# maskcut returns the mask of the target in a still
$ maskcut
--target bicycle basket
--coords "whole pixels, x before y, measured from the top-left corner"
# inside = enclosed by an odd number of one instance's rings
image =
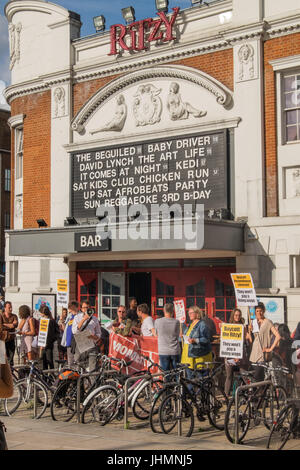
[[[75,380],[79,378],[80,376],[81,375],[77,372],[73,370],[68,370],[61,372],[58,377],[59,379],[60,380]]]

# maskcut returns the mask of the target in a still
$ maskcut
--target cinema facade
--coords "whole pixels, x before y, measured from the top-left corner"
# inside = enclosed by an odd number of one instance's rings
[[[197,304],[211,316],[227,321],[235,302],[230,272],[251,272],[257,293],[267,303],[269,312],[286,318],[292,330],[300,318],[300,98],[298,94],[300,75],[300,12],[298,0],[222,0],[183,10],[176,8],[166,14],[153,12],[153,19],[142,20],[128,26],[115,24],[108,32],[80,38],[80,16],[57,5],[39,0],[11,0],[4,9],[9,24],[12,83],[4,92],[11,107],[12,156],[12,182],[11,229],[6,232],[6,298],[12,301],[15,309],[21,304],[32,304],[33,294],[50,296],[56,293],[56,279],[68,279],[69,299],[89,300],[103,322],[114,316],[118,305],[126,303],[131,295],[150,305],[155,316],[166,302],[184,298],[187,306]],[[172,234],[181,222],[185,209],[192,228],[198,223],[198,210],[203,207],[199,241],[193,247],[185,231],[182,237],[161,237],[164,223],[169,220]],[[103,237],[112,231],[104,222],[112,219],[118,232],[131,228],[130,236]],[[149,214],[158,237],[131,235],[144,230],[149,221]],[[174,205],[169,218],[156,209],[162,204]]]

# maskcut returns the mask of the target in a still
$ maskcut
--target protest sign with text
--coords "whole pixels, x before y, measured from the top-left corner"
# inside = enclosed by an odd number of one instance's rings
[[[241,307],[248,306],[248,307],[257,305],[257,299],[252,277],[250,273],[236,273],[231,275],[232,281],[234,285],[236,300],[237,306]]]
[[[235,359],[241,359],[243,356],[244,327],[242,324],[229,324],[223,323],[221,326],[220,354],[220,357],[223,357]]]

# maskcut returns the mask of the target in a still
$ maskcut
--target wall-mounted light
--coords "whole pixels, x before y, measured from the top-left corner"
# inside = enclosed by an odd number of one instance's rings
[[[94,26],[96,30],[96,32],[104,31],[105,29],[105,17],[102,15],[100,15],[93,18]]]
[[[76,217],[71,216],[73,217],[66,217],[66,225],[70,225],[69,226],[73,225],[77,225],[78,223],[76,219],[74,218]]]
[[[122,15],[126,23],[129,24],[135,21],[135,11],[133,7],[129,6],[130,7],[122,8]]]
[[[156,8],[158,12],[168,12],[168,7],[169,1],[167,0],[156,0]]]
[[[39,228],[43,227],[47,227],[47,224],[45,220],[43,219],[38,219],[36,220],[39,227]]]

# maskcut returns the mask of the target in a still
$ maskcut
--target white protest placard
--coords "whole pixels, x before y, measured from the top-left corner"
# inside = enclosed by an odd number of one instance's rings
[[[66,279],[57,279],[57,306],[59,307],[68,308],[68,280]]]
[[[186,315],[185,304],[183,299],[179,299],[181,300],[175,300],[174,302],[175,318],[179,320],[180,323],[185,323],[186,319]]]
[[[38,346],[43,347],[45,347],[47,342],[47,338],[49,325],[50,320],[49,319],[41,318],[40,321],[39,329],[38,342]]]
[[[91,336],[91,332],[88,328],[84,330],[84,331],[76,333],[74,336],[80,355],[81,354],[95,347],[95,344],[93,340],[88,337]]]
[[[236,273],[231,275],[232,281],[234,285],[237,306],[242,307],[246,306],[249,307],[257,305],[257,299],[252,277],[250,273]]]
[[[220,351],[220,357],[224,357],[234,359],[242,359],[243,355],[244,328],[242,324],[229,324],[223,323],[221,326]]]
[[[0,341],[0,364],[5,364],[6,362],[6,353],[5,342],[1,340]]]

